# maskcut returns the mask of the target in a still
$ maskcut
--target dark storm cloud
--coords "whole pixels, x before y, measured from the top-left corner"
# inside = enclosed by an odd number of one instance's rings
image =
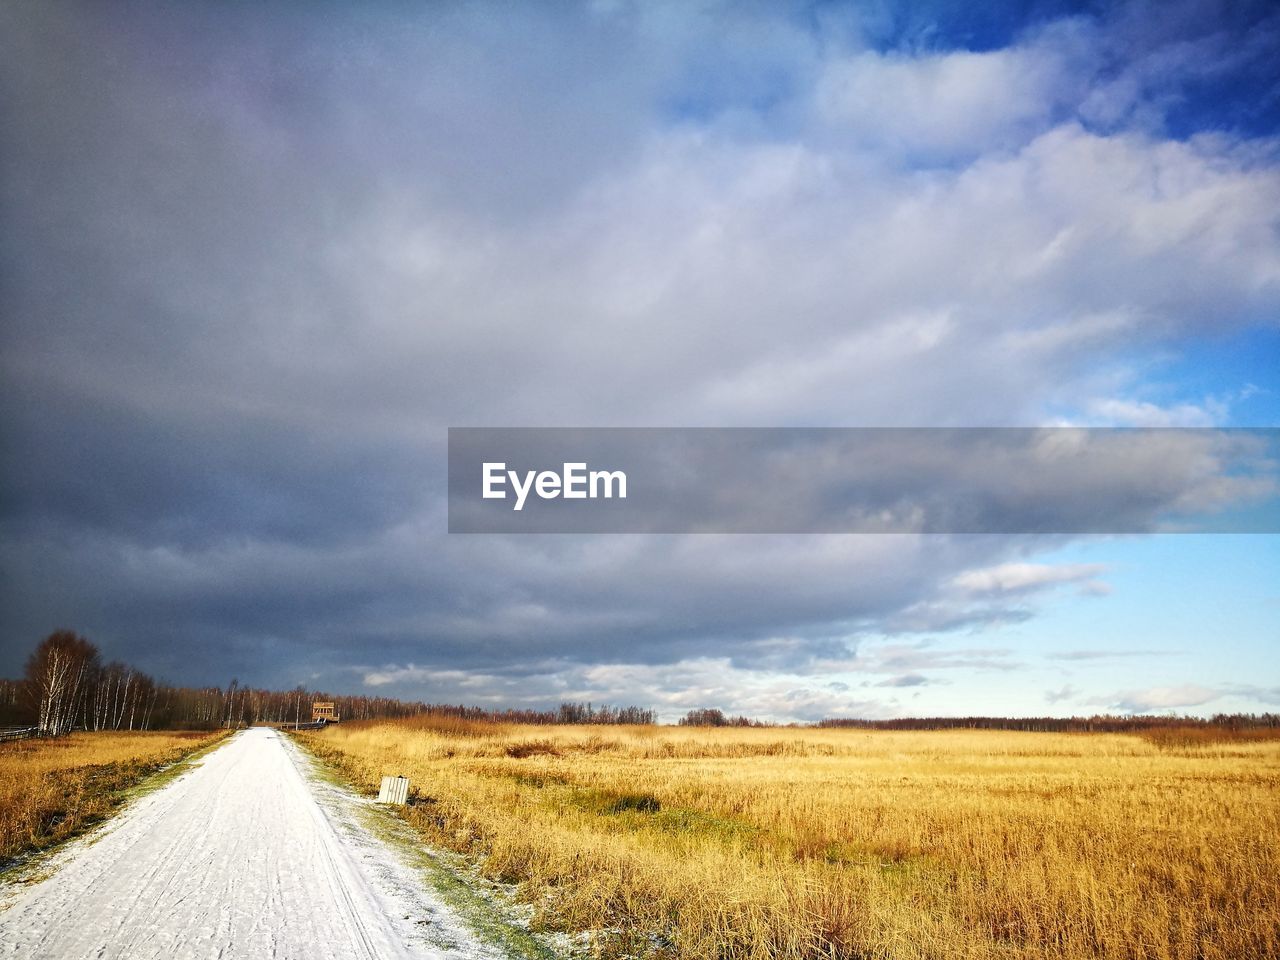
[[[975,61],[930,46],[918,57],[881,54],[856,16],[668,6],[349,8],[319,16],[305,6],[48,4],[8,5],[0,13],[3,376],[0,381],[1,672],[13,672],[36,637],[64,623],[91,634],[108,652],[181,681],[344,682],[385,675],[387,687],[498,696],[621,695],[633,679],[674,711],[688,706],[682,684],[728,695],[727,674],[750,705],[794,714],[844,710],[848,693],[749,688],[754,670],[817,671],[852,658],[866,633],[974,629],[1032,614],[954,585],[961,573],[997,569],[1061,539],[768,537],[452,538],[444,533],[446,425],[1022,424],[1127,398],[1133,382],[1099,367],[1170,338],[1254,324],[1280,307],[1274,226],[1280,182],[1269,146],[1214,137],[1165,143],[1136,109],[1161,110],[1103,84],[1070,25]],[[938,119],[903,103],[889,129],[859,91],[886,71],[902,77],[885,91],[973,91]],[[1092,92],[1114,136],[1066,114]],[[1004,111],[982,92],[1017,88],[1027,99]],[[1176,64],[1159,83],[1178,90]]]
[[[22,465],[0,477],[0,516],[15,523],[29,517],[69,527],[107,531],[142,544],[176,544],[197,548],[225,539],[262,538],[316,546],[366,536],[411,512],[428,497],[441,495],[438,469],[426,450],[392,448],[369,436],[307,433],[226,412],[217,418],[115,409],[17,384],[9,391],[18,412],[9,418],[5,444]]]

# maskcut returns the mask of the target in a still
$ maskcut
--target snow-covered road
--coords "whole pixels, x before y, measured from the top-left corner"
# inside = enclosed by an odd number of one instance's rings
[[[388,960],[451,956],[481,957],[493,954],[470,938],[395,853],[360,826],[351,811],[363,801],[318,781],[307,758],[282,734],[262,728],[241,732],[175,781],[133,803],[104,829],[66,847],[51,862],[52,874],[41,882],[0,891],[0,956],[56,960],[84,958],[199,958]],[[456,949],[442,950],[437,936],[446,928]]]

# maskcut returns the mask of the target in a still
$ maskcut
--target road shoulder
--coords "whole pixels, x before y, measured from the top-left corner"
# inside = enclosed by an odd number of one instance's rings
[[[396,864],[375,866],[384,882],[405,892],[428,890],[439,903],[421,932],[434,947],[462,956],[474,956],[465,945],[478,943],[484,956],[514,960],[553,960],[578,954],[582,945],[562,934],[540,934],[528,929],[533,910],[515,900],[514,889],[484,878],[460,856],[428,847],[394,807],[378,804],[370,797],[362,796],[339,772],[312,753],[299,741],[289,736],[288,745],[297,766],[312,787],[315,798],[337,829],[352,838],[355,843],[392,851]]]

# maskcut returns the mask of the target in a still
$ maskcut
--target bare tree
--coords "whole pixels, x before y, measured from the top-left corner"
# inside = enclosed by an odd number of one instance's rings
[[[228,728],[232,727],[233,723],[234,710],[237,690],[239,685],[238,678],[233,678],[229,683],[225,697],[224,716],[222,726]]]
[[[26,667],[26,679],[29,695],[36,702],[39,729],[51,735],[67,733],[73,726],[93,680],[100,670],[98,650],[91,642],[69,630],[59,630],[52,633],[39,644],[28,660]]]

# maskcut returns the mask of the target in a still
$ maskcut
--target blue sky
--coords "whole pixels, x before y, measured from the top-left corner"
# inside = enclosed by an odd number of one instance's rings
[[[964,711],[975,686],[982,688],[994,714],[1037,715],[1046,709],[1058,713],[1177,711],[1199,713],[1247,711],[1275,697],[1274,671],[1280,598],[1276,574],[1280,567],[1280,538],[1267,535],[1164,535],[1102,539],[1073,545],[1037,558],[1048,565],[1098,565],[1096,580],[1106,588],[1096,593],[1072,588],[1059,591],[1037,618],[984,635],[970,635],[952,642],[952,646],[986,644],[1004,648],[999,668],[975,671],[929,695],[941,714]],[[1003,669],[1005,659],[1019,662],[1017,669]]]
[[[176,682],[292,684],[511,706],[575,699],[652,704],[668,719],[703,705],[783,720],[845,715],[1276,709],[1280,693],[1277,539],[1261,535],[1086,539],[863,537],[448,537],[444,514],[444,440],[448,426],[729,426],[1280,426],[1280,15],[1271,3],[595,3],[544,5],[359,5],[317,13],[308,6],[16,4],[0,12],[0,69],[10,105],[2,165],[0,387],[0,674],[16,674],[33,642],[56,626],[78,628],[116,656]]]

